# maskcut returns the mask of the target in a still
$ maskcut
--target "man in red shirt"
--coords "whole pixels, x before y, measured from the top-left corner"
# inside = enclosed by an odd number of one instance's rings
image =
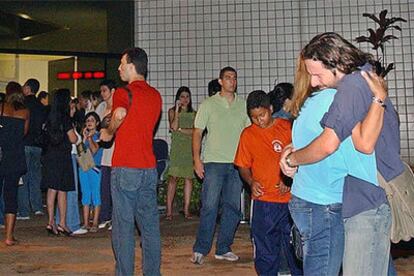
[[[140,48],[131,48],[123,52],[121,62],[118,69],[122,80],[128,82],[128,86],[116,90],[113,97],[112,118],[108,128],[101,131],[101,140],[110,141],[116,132],[114,151],[112,162],[111,186],[113,203],[112,227],[112,242],[116,263],[116,275],[134,275],[135,239],[134,234],[136,222],[140,230],[142,239],[142,271],[144,275],[160,275],[161,244],[160,240],[159,217],[157,206],[156,188],[157,182],[156,162],[152,147],[153,132],[161,112],[161,97],[158,91],[146,82],[148,58],[144,50]]]

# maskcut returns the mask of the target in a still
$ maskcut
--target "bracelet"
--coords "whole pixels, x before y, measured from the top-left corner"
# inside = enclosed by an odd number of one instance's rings
[[[298,166],[293,166],[290,159],[290,155],[293,153],[289,153],[287,157],[285,158],[286,162],[286,164],[289,165],[287,166],[291,168],[295,168]]]
[[[380,106],[385,108],[386,106],[385,102],[379,98],[375,96],[372,97],[372,102],[375,103],[379,104]]]

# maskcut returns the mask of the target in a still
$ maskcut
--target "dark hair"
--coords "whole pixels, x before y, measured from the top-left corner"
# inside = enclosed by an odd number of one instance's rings
[[[135,48],[131,48],[124,50],[124,51],[121,56],[126,55],[127,63],[133,63],[137,73],[140,75],[144,76],[144,78],[146,78],[148,70],[148,57],[146,53],[142,48],[137,47]]]
[[[96,128],[99,132],[100,128],[100,123],[101,121],[99,116],[96,112],[92,111],[90,112],[89,112],[85,115],[84,124],[86,124],[86,120],[90,117],[94,117],[94,120],[95,118],[97,124]]]
[[[39,81],[37,79],[31,78],[29,79],[25,82],[24,86],[26,86],[30,87],[32,93],[37,93],[39,91],[40,85]]]
[[[70,98],[70,90],[65,88],[60,88],[62,89],[58,89],[53,93],[53,101],[51,106],[51,110],[48,118],[50,122],[52,127],[58,127],[58,126],[63,124],[63,121],[66,116],[69,118],[69,114],[70,106],[69,108]]]
[[[260,90],[256,90],[248,94],[246,106],[247,106],[247,112],[250,117],[250,111],[253,109],[262,107],[265,108],[270,108],[271,105],[269,96],[264,91]]]
[[[109,89],[110,90],[114,89],[115,87],[116,89],[116,85],[114,81],[109,79],[105,80],[103,80],[100,84],[99,86],[107,86]]]
[[[92,94],[92,91],[90,90],[85,90],[81,92],[80,97],[86,99],[90,99]]]
[[[42,91],[38,93],[37,98],[40,100],[46,98],[50,97],[49,96],[49,93],[45,91]]]
[[[230,66],[227,66],[223,68],[220,71],[219,75],[219,79],[222,79],[224,77],[224,73],[228,71],[234,72],[236,75],[237,77],[237,72],[234,68]]]
[[[317,61],[321,61],[326,68],[331,70],[334,75],[336,75],[335,69],[340,71],[345,74],[349,74],[357,70],[367,62],[373,64],[373,55],[363,52],[336,33],[330,32],[323,33],[316,36],[306,45],[302,51],[302,54],[305,60],[310,59]]]
[[[208,96],[210,97],[214,95],[218,92],[221,91],[221,86],[218,80],[219,79],[212,79],[208,84]]]
[[[100,91],[93,91],[91,94],[91,98],[92,100],[96,100],[100,102],[102,101],[102,97]]]
[[[271,104],[273,107],[273,112],[277,112],[282,108],[284,104],[287,99],[292,99],[293,91],[293,85],[290,83],[284,82],[276,85],[273,90],[268,93],[270,100]]]
[[[10,81],[6,86],[6,96],[5,98],[6,102],[10,104],[16,110],[25,109],[24,98],[22,87],[19,83],[12,81]]]
[[[190,100],[187,108],[187,112],[194,112],[194,110],[192,106],[191,93],[190,89],[186,86],[181,86],[177,91],[175,97],[175,103],[178,100],[183,92],[187,92],[189,95]]]

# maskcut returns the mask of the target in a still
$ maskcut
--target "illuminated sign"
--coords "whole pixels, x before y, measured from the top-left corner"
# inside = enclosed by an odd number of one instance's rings
[[[72,72],[61,72],[57,73],[57,79],[60,80],[70,80],[89,79],[104,79],[105,77],[105,72],[103,71],[88,71],[84,72],[74,71]]]

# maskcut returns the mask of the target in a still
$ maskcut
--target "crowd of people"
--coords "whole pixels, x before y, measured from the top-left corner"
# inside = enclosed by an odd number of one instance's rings
[[[395,275],[390,249],[391,213],[384,190],[378,185],[377,172],[388,181],[402,173],[403,166],[399,156],[398,116],[387,94],[386,83],[372,70],[373,56],[361,51],[336,33],[324,33],[314,37],[301,51],[297,63],[294,84],[280,83],[269,93],[259,90],[249,93],[246,101],[237,94],[237,71],[229,66],[222,68],[217,79],[209,83],[209,96],[199,106],[197,111],[193,108],[190,89],[184,85],[176,91],[174,105],[168,111],[171,145],[165,219],[173,220],[174,200],[178,178],[184,181],[184,217],[191,220],[190,205],[193,178],[198,177],[202,182],[200,220],[193,248],[191,263],[202,265],[213,246],[213,236],[218,229],[214,258],[234,262],[240,259],[231,248],[241,216],[240,197],[244,181],[250,188],[252,201],[251,232],[255,268],[258,275],[276,275],[282,271],[290,271],[290,275],[339,275],[342,267],[342,275]],[[1,109],[1,150],[0,179],[3,191],[6,236],[5,243],[10,246],[17,242],[13,233],[16,217],[27,220],[30,211],[35,215],[42,215],[41,183],[47,187],[48,233],[52,235],[77,235],[96,231],[100,228],[111,227],[117,275],[134,275],[135,259],[135,225],[139,227],[142,250],[142,270],[144,275],[160,275],[161,248],[157,191],[156,162],[152,146],[154,132],[161,113],[162,100],[159,92],[147,83],[148,59],[146,52],[141,47],[124,50],[118,70],[121,78],[128,85],[116,88],[113,81],[102,81],[99,93],[82,92],[79,99],[71,99],[69,89],[59,89],[53,93],[52,105],[48,108],[47,93],[37,93],[40,83],[30,78],[23,87],[13,82],[9,83]],[[291,228],[297,226],[303,248],[303,259],[299,261],[291,240]],[[93,166],[79,166],[79,148],[87,149],[93,157]],[[82,194],[83,223],[79,222],[78,181]],[[47,139],[46,147],[40,140],[44,135]]]
[[[57,89],[52,95],[53,104],[49,105],[49,92],[39,91],[40,85],[38,80],[31,78],[26,81],[23,86],[14,81],[7,83],[5,95],[2,99],[2,111],[1,120],[6,126],[1,129],[2,145],[1,173],[4,178],[2,182],[2,195],[0,199],[0,226],[6,229],[6,245],[13,245],[17,242],[13,233],[16,220],[28,220],[33,216],[44,216],[42,197],[42,192],[46,192],[46,208],[48,217],[47,232],[52,235],[62,234],[67,236],[84,234],[88,232],[97,232],[98,228],[110,228],[111,216],[110,177],[111,148],[103,149],[97,143],[101,122],[111,111],[113,94],[115,90],[115,83],[107,79],[100,84],[100,92],[83,91],[78,99],[72,99],[68,89]],[[94,157],[94,167],[84,172],[77,162],[79,143],[87,147]],[[83,221],[81,225],[79,213],[78,187],[82,191]]]

